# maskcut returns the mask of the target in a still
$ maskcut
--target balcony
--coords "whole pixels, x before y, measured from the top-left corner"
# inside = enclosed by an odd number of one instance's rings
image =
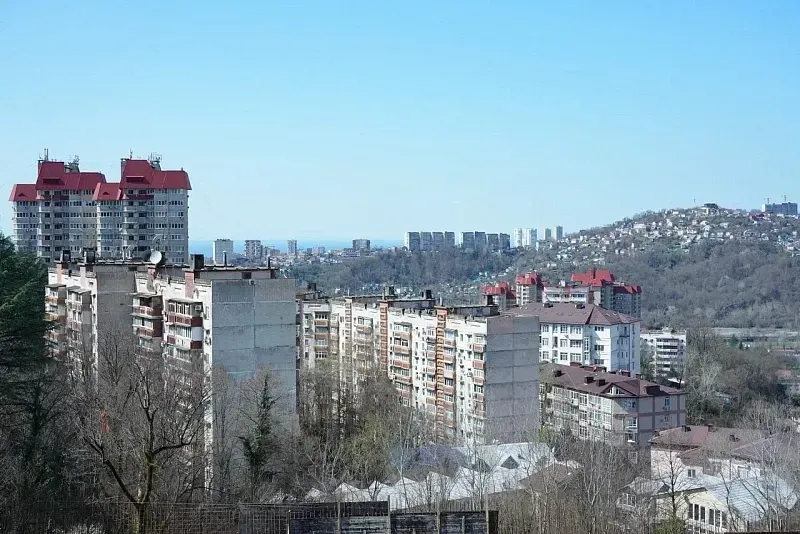
[[[83,323],[84,322],[68,319],[66,321],[66,326],[68,330],[79,331],[87,331],[91,329],[91,324]]]
[[[329,325],[329,320],[327,319],[315,319],[314,321],[314,325],[318,327],[328,327]]]
[[[160,307],[159,308],[141,305],[134,305],[132,309],[133,309],[132,314],[141,316],[153,319],[162,319],[162,310]]]
[[[392,366],[404,369],[410,369],[410,364],[409,362],[404,360],[393,359],[389,362]]]
[[[410,355],[411,353],[411,349],[409,346],[393,345],[392,344],[391,348],[394,353],[406,355]]]
[[[66,333],[61,330],[57,329],[53,329],[46,333],[46,340],[52,343],[59,344],[63,344],[66,340]]]
[[[147,338],[160,338],[162,335],[162,330],[160,327],[139,325],[134,325],[134,332],[136,336]]]
[[[65,297],[61,296],[53,295],[48,295],[44,297],[47,304],[55,305],[64,304],[65,302]]]
[[[444,344],[445,347],[450,347],[455,348],[456,346],[456,339],[445,339],[443,344]]]
[[[167,322],[170,323],[193,327],[201,327],[203,324],[203,320],[201,316],[197,315],[187,315],[179,313],[171,312],[167,312]]]
[[[87,301],[70,299],[66,301],[66,306],[68,310],[74,310],[83,312],[84,311],[88,311],[91,309],[90,305],[90,301]]]
[[[45,312],[45,319],[48,321],[53,322],[64,325],[66,321],[66,316],[57,313],[49,312]]]
[[[407,341],[411,339],[411,334],[410,332],[402,331],[393,331],[392,333],[394,338],[405,340]]]
[[[355,327],[356,332],[363,333],[372,333],[373,329],[371,325],[363,324],[356,324]]]
[[[485,344],[473,343],[472,345],[472,349],[474,352],[483,353],[485,352]]]
[[[472,363],[473,368],[476,369],[483,369],[485,368],[484,363],[484,361],[480,360],[473,360]]]

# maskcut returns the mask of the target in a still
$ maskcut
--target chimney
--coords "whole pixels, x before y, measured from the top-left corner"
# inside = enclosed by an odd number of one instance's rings
[[[424,298],[429,300],[433,298],[432,294],[432,290],[428,289],[427,288],[424,292]]]
[[[619,370],[619,374],[623,376],[630,377],[630,371],[626,370]]]
[[[598,379],[597,383],[599,386],[603,386],[606,385],[606,380],[604,379]]]
[[[553,376],[556,377],[560,377],[563,373],[564,372],[560,369],[553,369]]]
[[[685,432],[689,432],[691,431],[691,427],[688,425],[684,425],[683,427],[683,431]]]
[[[485,302],[483,303],[487,306],[493,306],[494,304],[494,296],[492,295],[484,295]]]
[[[587,384],[592,384],[594,381],[594,377],[590,376],[586,376],[584,379],[584,383]]]
[[[223,266],[227,266],[227,251],[223,251]]]
[[[190,259],[191,263],[191,269],[195,271],[204,269],[204,258],[203,254],[192,254]]]

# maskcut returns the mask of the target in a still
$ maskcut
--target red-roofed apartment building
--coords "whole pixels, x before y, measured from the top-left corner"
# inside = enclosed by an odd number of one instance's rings
[[[161,170],[159,156],[144,159],[122,158],[121,163],[121,177],[119,183],[109,183],[102,173],[80,171],[77,158],[70,162],[51,161],[46,153],[39,162],[36,184],[14,184],[9,199],[12,203],[12,239],[17,249],[47,259],[57,260],[62,252],[78,253],[85,248],[94,248],[100,258],[140,258],[155,250],[163,252],[170,263],[185,263],[188,257],[188,191],[192,188],[185,170]]]

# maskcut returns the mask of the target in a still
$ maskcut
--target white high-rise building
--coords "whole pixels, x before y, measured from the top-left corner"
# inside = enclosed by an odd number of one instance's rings
[[[500,312],[496,306],[439,307],[430,292],[417,299],[398,299],[390,288],[382,295],[319,299],[299,302],[298,309],[302,319],[300,357],[307,366],[318,365],[321,360],[333,360],[338,364],[342,381],[348,387],[356,387],[368,368],[379,368],[391,378],[404,405],[416,407],[426,413],[434,424],[437,438],[444,441],[484,442],[491,439],[510,440],[523,439],[539,427],[538,405],[538,322],[532,317],[516,317]]]
[[[216,239],[213,243],[213,252],[212,256],[213,262],[217,265],[225,265],[232,261],[233,257],[233,241],[229,239]]]
[[[72,162],[51,161],[47,153],[38,163],[38,176],[35,184],[15,184],[9,197],[12,204],[12,224],[11,237],[18,250],[35,254],[48,260],[58,260],[64,250],[78,256],[83,249],[94,248],[98,257],[140,259],[148,256],[151,251],[158,250],[172,263],[186,263],[188,256],[188,192],[191,186],[187,172],[183,170],[162,170],[160,156],[154,155],[147,159],[122,158],[121,163],[121,177],[119,183],[108,183],[101,172],[81,172],[77,156]]]
[[[530,228],[516,228],[513,232],[512,244],[516,248],[535,248],[537,240],[537,230]]]
[[[642,350],[647,347],[652,355],[651,366],[655,376],[683,379],[686,363],[687,334],[685,330],[664,329],[660,330],[642,330],[641,335]]]

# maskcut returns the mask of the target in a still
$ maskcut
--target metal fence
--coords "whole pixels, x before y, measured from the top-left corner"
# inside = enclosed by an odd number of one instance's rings
[[[38,505],[0,512],[0,534],[115,534],[119,533],[154,534],[497,534],[498,515],[496,511],[393,512],[387,501],[368,502],[346,502],[275,504],[237,504],[161,503],[149,505],[141,514],[129,503],[113,503]]]

